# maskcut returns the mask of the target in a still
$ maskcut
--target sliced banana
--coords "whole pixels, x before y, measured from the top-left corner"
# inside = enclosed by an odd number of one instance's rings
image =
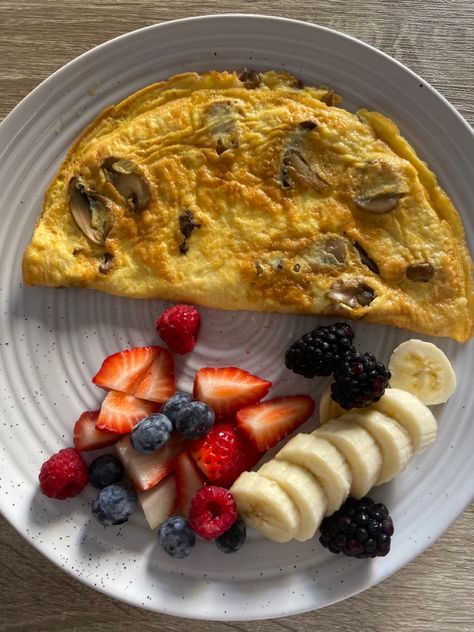
[[[332,419],[337,418],[348,412],[348,411],[344,409],[336,402],[332,399],[331,394],[331,385],[329,384],[324,390],[320,398],[319,411],[320,424],[322,425],[326,423]]]
[[[378,478],[375,484],[377,485],[385,483],[391,480],[405,468],[413,456],[413,448],[409,435],[398,422],[386,415],[374,409],[364,409],[359,412],[353,412],[344,416],[344,419],[349,419],[354,421],[364,428],[371,435],[378,445],[382,453],[382,464]]]
[[[256,472],[246,472],[241,474],[232,486],[230,490],[233,495],[237,505],[239,515],[249,524],[269,539],[279,542],[287,542],[296,536],[300,520],[299,512],[294,503],[282,488],[274,481]]]
[[[359,425],[345,416],[334,419],[312,433],[313,436],[324,438],[335,446],[343,455],[347,461],[352,472],[351,495],[357,498],[362,498],[375,484],[378,479],[382,465],[382,456],[380,448],[369,433]]]
[[[425,405],[432,405],[446,402],[453,393],[456,387],[456,375],[450,362],[442,350],[432,343],[416,339],[411,339],[398,346],[393,352],[388,367],[391,373],[390,385],[394,388],[399,388],[407,391],[418,397]]]
[[[277,454],[276,459],[290,462],[303,467],[316,477],[322,488],[327,498],[326,516],[330,515],[339,509],[349,495],[352,479],[352,474],[347,462],[341,454],[331,443],[320,437],[301,433],[292,438]]]
[[[394,419],[405,429],[409,436],[412,443],[413,449],[415,454],[419,454],[432,444],[436,438],[438,429],[437,421],[431,411],[418,398],[407,391],[396,388],[386,389],[383,397],[372,407],[388,416]]]
[[[321,486],[313,475],[305,469],[297,465],[282,460],[272,459],[259,468],[258,473],[276,482],[288,495],[293,501],[299,512],[299,524],[294,538],[299,541],[305,541],[312,538],[320,525],[327,508],[327,499]]]

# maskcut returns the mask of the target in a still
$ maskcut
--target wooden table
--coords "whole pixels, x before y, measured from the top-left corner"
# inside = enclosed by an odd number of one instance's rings
[[[103,41],[137,28],[166,20],[200,14],[231,12],[265,13],[306,20],[346,32],[376,46],[409,66],[437,89],[473,124],[474,119],[474,3],[470,0],[315,0],[231,2],[227,0],[194,2],[187,1],[127,0],[85,2],[77,0],[0,0],[0,118],[41,81],[66,62]],[[473,588],[474,512],[471,507],[425,554],[381,584],[353,598],[319,611],[280,620],[232,624],[197,622],[191,624],[196,631],[246,630],[272,632],[287,630],[338,632],[355,629],[370,632],[440,630],[456,632],[472,632],[474,625]],[[191,626],[189,621],[147,612],[112,600],[79,583],[49,563],[0,518],[0,632],[16,630],[23,632],[85,631],[116,632],[128,630],[145,632],[152,630],[183,632]]]

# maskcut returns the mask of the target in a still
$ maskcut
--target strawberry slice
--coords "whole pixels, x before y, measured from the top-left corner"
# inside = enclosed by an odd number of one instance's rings
[[[147,346],[128,349],[112,354],[105,359],[101,367],[92,380],[94,384],[106,390],[114,390],[133,395],[137,386],[146,374],[154,361],[162,351],[167,351],[157,346]]]
[[[96,425],[100,411],[84,411],[75,423],[73,432],[74,436],[73,440],[74,446],[77,451],[88,451],[97,449],[111,445],[115,443],[121,438],[119,434],[96,429]]]
[[[192,499],[195,494],[205,483],[205,479],[201,471],[196,465],[194,461],[185,450],[177,456],[175,463],[176,485],[176,512],[184,517],[188,517],[189,507]]]
[[[119,434],[124,434],[129,433],[138,422],[143,418],[153,413],[158,411],[160,407],[157,403],[146,401],[124,393],[111,390],[107,394],[104,400],[97,420],[96,427],[99,430],[103,430]]]
[[[285,437],[306,421],[314,413],[315,403],[311,397],[305,395],[280,397],[240,409],[237,414],[237,426],[248,438],[258,450],[264,451],[274,446]]]
[[[175,381],[174,364],[172,354],[166,349],[159,347],[154,347],[156,356],[149,368],[135,389],[134,394],[136,397],[156,402],[163,403],[173,395],[175,391]]]
[[[176,477],[172,474],[167,476],[154,487],[146,491],[138,493],[138,498],[150,529],[154,529],[161,525],[168,518],[173,515],[176,504]]]
[[[145,491],[154,487],[174,470],[176,456],[183,450],[185,443],[183,439],[172,439],[165,445],[161,448],[150,454],[139,453],[132,445],[129,436],[125,436],[116,445],[117,452],[132,483],[138,491]]]
[[[262,455],[245,436],[232,423],[222,423],[214,426],[205,436],[191,442],[188,450],[198,466],[210,482],[221,487],[230,487],[242,472],[253,468]]]
[[[195,399],[205,402],[212,407],[218,420],[231,420],[239,409],[250,404],[255,404],[267,394],[272,384],[244,370],[234,367],[214,368],[206,367],[200,369],[195,376],[193,392]]]

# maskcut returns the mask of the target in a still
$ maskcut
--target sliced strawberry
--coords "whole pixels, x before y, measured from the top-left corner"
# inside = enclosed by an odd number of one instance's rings
[[[271,382],[262,379],[244,370],[234,367],[214,368],[206,367],[199,370],[195,376],[193,392],[195,398],[206,403],[212,407],[218,420],[232,420],[238,409],[251,404],[255,404],[267,394],[271,386]]]
[[[143,418],[159,410],[160,406],[156,403],[147,401],[119,392],[111,390],[107,394],[103,402],[96,425],[97,430],[103,430],[119,434],[125,434],[131,431],[136,424]]]
[[[107,390],[114,390],[133,395],[137,386],[146,374],[154,361],[163,349],[157,346],[146,346],[128,349],[118,352],[107,357],[104,361],[101,367],[92,380],[94,384]]]
[[[264,451],[272,447],[306,421],[313,413],[315,404],[311,397],[305,395],[297,396],[280,397],[243,408],[237,412],[237,426],[259,450]]]
[[[177,494],[176,501],[176,512],[184,517],[188,517],[189,507],[192,499],[195,494],[205,483],[205,479],[201,471],[196,465],[194,461],[185,450],[177,456],[175,464],[176,482],[176,490]]]
[[[191,442],[188,449],[196,463],[209,481],[221,487],[230,487],[235,480],[242,472],[253,468],[262,455],[253,445],[233,424],[227,423],[216,424],[204,437]]]
[[[155,529],[174,513],[174,509],[176,505],[177,494],[176,493],[176,476],[172,474],[167,476],[154,487],[146,491],[138,493],[138,499],[144,512],[147,523],[151,529]]]
[[[96,429],[96,425],[100,411],[84,411],[74,425],[74,436],[73,440],[76,451],[88,451],[97,449],[111,445],[115,443],[121,438],[119,434]]]
[[[174,465],[177,454],[183,450],[185,443],[183,439],[175,440],[171,440],[163,447],[150,454],[139,453],[132,445],[129,436],[125,436],[116,445],[117,452],[134,487],[140,491],[145,491],[154,487],[174,470]]]
[[[166,349],[159,347],[153,347],[156,351],[156,356],[149,368],[135,389],[134,395],[140,398],[156,402],[163,403],[173,395],[175,391],[175,381],[174,364],[172,354]]]

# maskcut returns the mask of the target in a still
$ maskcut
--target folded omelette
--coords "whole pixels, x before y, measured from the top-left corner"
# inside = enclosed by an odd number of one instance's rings
[[[330,89],[307,87],[286,72],[231,72],[185,73],[143,89],[102,113],[75,142],[46,192],[42,212],[22,260],[25,284],[87,287],[127,297],[165,299],[223,309],[307,313],[359,319],[464,341],[473,335],[474,308],[471,263],[459,215],[425,163],[421,161],[393,123],[379,113],[362,110],[354,114],[338,107],[339,99]]]

